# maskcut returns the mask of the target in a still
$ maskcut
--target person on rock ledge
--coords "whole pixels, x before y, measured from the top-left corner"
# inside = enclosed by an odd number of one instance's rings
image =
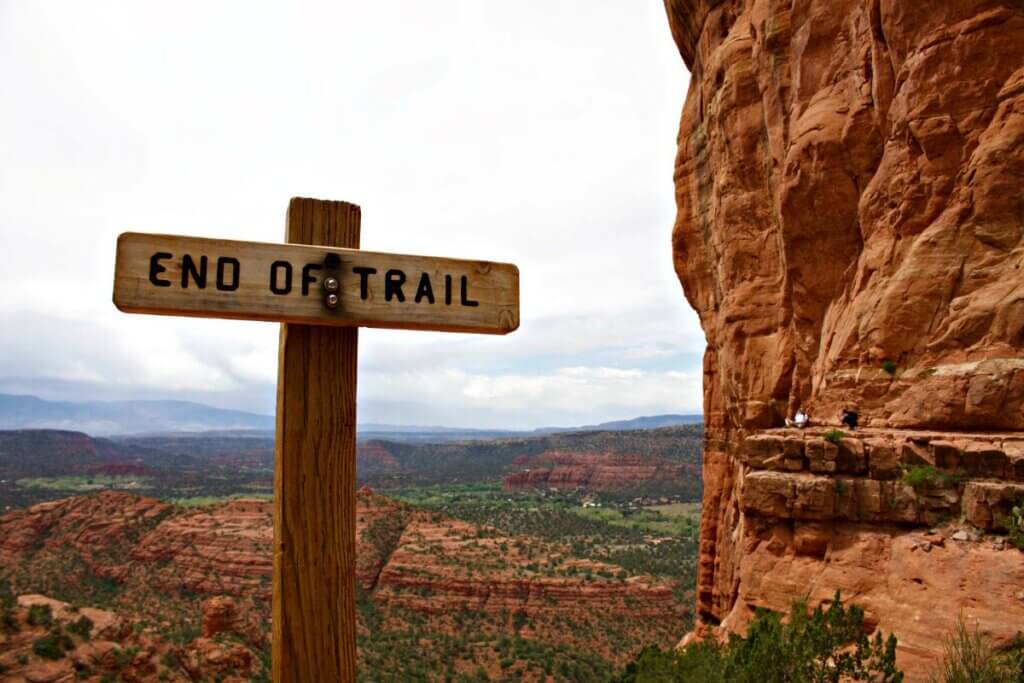
[[[842,411],[841,422],[842,424],[847,426],[851,431],[855,431],[857,427],[859,417],[857,412],[848,408],[844,407]]]
[[[785,423],[787,427],[794,427],[802,429],[808,426],[809,422],[809,416],[802,409],[798,409],[792,420],[788,418],[785,419]]]

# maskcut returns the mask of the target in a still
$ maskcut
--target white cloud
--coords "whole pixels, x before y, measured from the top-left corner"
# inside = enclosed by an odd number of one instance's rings
[[[516,262],[522,271],[522,327],[508,338],[379,331],[362,332],[360,390],[364,405],[399,406],[408,422],[435,415],[546,424],[613,410],[629,412],[696,408],[703,338],[672,271],[669,238],[674,211],[672,176],[676,130],[687,79],[659,3],[627,0],[526,0],[518,3],[440,2],[342,3],[181,2],[165,6],[141,2],[0,1],[0,242],[5,258],[0,274],[0,374],[30,388],[32,376],[152,394],[194,395],[266,406],[275,375],[277,327],[269,324],[125,316],[110,305],[114,239],[125,228],[268,241],[281,240],[285,204],[292,194],[351,200],[363,205],[363,248]],[[574,376],[562,370],[572,367],[644,372],[627,388],[614,377]],[[419,402],[408,405],[401,389],[412,376]]]
[[[427,420],[455,426],[530,427],[558,424],[575,424],[616,419],[620,417],[671,412],[680,413],[700,413],[700,374],[597,367],[570,367],[543,374],[473,374],[455,370],[426,370],[405,373],[371,374],[368,379],[371,387],[362,394],[369,402],[385,404],[394,399],[432,407]],[[368,421],[382,421],[375,415],[362,418]]]

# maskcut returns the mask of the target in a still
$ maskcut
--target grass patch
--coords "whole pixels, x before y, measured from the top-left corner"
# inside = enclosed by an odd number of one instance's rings
[[[96,491],[112,489],[117,490],[140,490],[152,488],[152,481],[150,477],[114,475],[98,475],[94,476],[73,476],[30,478],[17,479],[16,484],[22,489],[64,491],[78,493],[86,493]]]
[[[269,501],[273,499],[272,493],[263,493],[255,492],[244,494],[236,494],[217,496],[210,495],[204,496],[178,497],[167,499],[167,501],[179,507],[192,508],[213,506],[239,499],[255,499]]]
[[[962,479],[959,475],[940,470],[930,465],[914,465],[904,472],[902,482],[912,487],[916,491],[922,491],[941,488],[949,488],[956,485]]]
[[[41,626],[48,629],[52,624],[53,620],[51,606],[44,604],[38,604],[30,606],[26,620],[29,625],[36,626]]]
[[[1024,500],[1023,500],[1013,507],[1011,513],[1004,521],[1004,525],[1008,532],[1010,543],[1019,549],[1024,550]]]
[[[823,436],[825,440],[837,445],[841,443],[842,439],[847,435],[842,430],[833,428],[827,431]]]
[[[47,634],[33,641],[32,649],[34,654],[45,659],[52,660],[60,660],[64,655],[65,651],[74,649],[74,644],[71,638],[57,628]]]
[[[1020,679],[1024,658],[1019,645],[1005,653],[998,652],[990,640],[976,629],[969,629],[963,621],[959,620],[955,631],[945,639],[943,644],[944,656],[943,661],[929,674],[928,683],[1017,683]]]
[[[694,504],[678,504],[678,505],[640,508],[636,509],[622,508],[577,508],[570,510],[575,514],[623,528],[635,529],[649,533],[673,536],[688,536],[694,533],[699,526],[700,512],[694,510]]]
[[[91,640],[92,630],[94,625],[93,621],[86,616],[82,615],[78,619],[67,626],[67,631],[78,636],[84,640]]]

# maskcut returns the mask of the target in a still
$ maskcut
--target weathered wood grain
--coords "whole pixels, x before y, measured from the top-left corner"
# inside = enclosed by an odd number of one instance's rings
[[[380,253],[292,244],[272,244],[128,232],[118,238],[113,303],[124,312],[294,322],[313,325],[359,326],[499,334],[509,333],[519,326],[519,273],[515,265],[490,262]],[[325,307],[323,281],[330,275],[339,281],[339,305],[335,310]],[[323,267],[330,253],[341,259],[336,269]]]
[[[281,325],[276,435],[273,606],[273,679],[278,683],[354,683],[356,667],[355,597],[355,494],[357,329],[288,324]],[[292,198],[287,219],[288,242],[358,248],[361,210],[352,204]]]

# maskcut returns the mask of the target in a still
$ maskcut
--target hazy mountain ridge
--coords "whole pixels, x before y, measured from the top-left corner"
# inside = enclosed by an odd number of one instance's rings
[[[196,402],[169,400],[88,401],[82,402],[52,401],[29,395],[0,393],[0,430],[40,429],[82,432],[101,437],[132,435],[167,435],[185,432],[237,432],[241,435],[260,436],[275,429],[275,416],[214,407]],[[390,440],[416,442],[473,440],[549,434],[563,432],[608,430],[625,431],[702,423],[702,416],[669,414],[634,418],[574,427],[546,427],[533,430],[509,430],[371,423],[360,424],[358,428],[360,439],[386,438]]]
[[[70,402],[45,400],[31,395],[0,394],[0,429],[54,429],[83,432],[99,436],[144,432],[225,430],[244,429],[274,430],[275,417],[213,407],[187,401],[151,400]]]

